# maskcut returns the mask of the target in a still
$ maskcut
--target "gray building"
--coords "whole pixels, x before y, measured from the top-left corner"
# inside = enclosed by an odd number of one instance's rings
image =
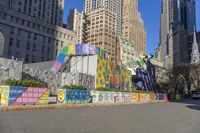
[[[188,55],[188,35],[189,35],[193,34],[195,25],[196,25],[195,8],[195,0],[162,0],[161,13],[160,32],[159,59],[164,62],[166,68],[171,67],[175,65],[182,63],[187,63],[189,62]]]
[[[77,41],[75,32],[66,29],[62,27],[63,23],[62,24],[63,18],[63,12],[64,0],[51,0],[47,1],[43,0],[14,0],[0,0],[0,31],[4,37],[4,41],[0,41],[2,44],[0,47],[0,56],[7,58],[17,58],[27,63],[46,61],[55,59],[58,53],[64,45],[73,44],[75,45]]]
[[[27,0],[0,0],[0,5],[2,5],[9,8],[14,10],[20,13],[25,14],[31,17],[39,19],[51,24],[56,25],[62,26],[63,22],[64,1],[64,0]]]

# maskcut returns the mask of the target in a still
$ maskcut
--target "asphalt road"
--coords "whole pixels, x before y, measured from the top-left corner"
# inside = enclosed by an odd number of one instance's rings
[[[90,108],[68,109],[51,110],[39,111],[27,111],[4,113],[0,113],[0,133],[200,133],[200,101],[187,101],[180,103],[161,103],[141,105],[128,105],[108,107],[94,107]]]

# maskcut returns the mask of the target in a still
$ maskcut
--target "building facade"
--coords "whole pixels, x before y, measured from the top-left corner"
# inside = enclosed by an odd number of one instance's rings
[[[0,0],[0,5],[7,7],[16,11],[17,12],[27,15],[31,17],[39,19],[51,24],[54,25],[62,26],[63,22],[64,3],[64,0],[47,0],[49,1],[43,0]]]
[[[112,61],[116,62],[116,50],[118,45],[117,44],[117,19],[116,14],[114,14],[105,8],[102,7],[102,8],[95,9],[87,13],[87,22],[88,20],[86,31],[84,32],[87,32],[86,39],[86,43],[92,44],[101,48],[108,53],[108,54]]]
[[[83,33],[82,35],[83,29],[83,20],[84,22],[83,18],[84,20],[83,12],[80,12],[76,9],[71,9],[67,20],[67,29],[71,30],[76,32],[77,40],[78,43],[82,43],[83,41],[82,42],[83,38],[82,40]]]
[[[122,17],[122,33],[123,37],[131,42],[134,46],[133,46],[136,52],[139,53],[146,53],[146,32],[144,28],[144,23],[141,17],[141,15],[139,11],[138,10],[138,0],[123,0]]]
[[[91,12],[89,11],[93,11],[92,10],[104,7],[105,8],[112,13],[116,15],[117,21],[117,32],[120,36],[121,32],[121,28],[122,29],[121,25],[122,21],[122,0],[85,0],[85,13],[87,14]]]
[[[182,63],[189,63],[188,54],[188,36],[192,34],[193,34],[195,25],[196,25],[195,20],[196,22],[195,11],[195,1],[193,0],[163,0],[162,2],[161,9],[161,13],[160,32],[159,55],[159,59],[163,62],[164,62],[165,67],[169,68],[179,64]]]
[[[62,23],[62,14],[63,0],[59,0],[57,5],[62,8],[62,9],[58,10],[55,4],[57,4],[53,0],[46,3],[43,1],[16,1],[8,0],[10,1],[0,0],[0,31],[4,36],[4,44],[0,46],[0,56],[7,58],[17,58],[20,60],[24,60],[26,63],[37,62],[52,60],[56,58],[57,54],[64,45],[72,44],[76,44],[76,34],[73,32],[68,30],[61,27]],[[51,8],[53,12],[50,13],[50,8]],[[41,5],[43,5],[43,9],[41,9]],[[38,14],[43,14],[41,16]],[[44,12],[44,18],[43,16]]]

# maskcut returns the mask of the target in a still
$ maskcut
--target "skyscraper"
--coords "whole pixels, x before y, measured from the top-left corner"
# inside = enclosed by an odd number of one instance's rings
[[[103,8],[98,8],[91,11],[87,13],[87,20],[88,22],[87,27],[85,32],[87,32],[86,39],[86,43],[92,44],[101,48],[108,53],[108,54],[111,58],[111,60],[115,62],[117,61],[116,57],[117,41],[117,23],[116,14],[114,14],[107,9]]]
[[[83,23],[84,19],[83,21],[84,17],[83,12],[80,12],[76,9],[71,9],[67,20],[67,28],[71,30],[76,32],[77,40],[78,43],[82,43],[82,39],[83,33],[82,35],[83,29]]]
[[[118,34],[121,34],[121,30],[122,16],[122,0],[85,0],[85,12],[86,14],[95,9],[97,9],[101,7],[103,7],[107,9],[109,11],[116,15],[117,19],[117,30]]]
[[[164,62],[166,68],[167,67],[172,67],[175,65],[182,63],[187,63],[189,62],[188,55],[188,35],[190,35],[194,32],[195,20],[195,1],[193,0],[162,0],[161,11],[160,33],[159,56],[160,60]]]
[[[141,53],[146,53],[146,32],[144,28],[144,23],[141,17],[141,15],[139,11],[138,10],[138,0],[123,0],[122,17],[122,36],[126,39],[130,41],[134,46],[133,46],[136,52]]]
[[[65,29],[61,27],[63,23],[63,16],[64,0],[47,0],[49,1],[43,0],[0,0],[0,31],[5,37],[4,43],[0,47],[0,56],[7,58],[13,58],[23,59],[27,63],[45,61],[52,60],[56,58],[57,54],[64,45],[72,44],[76,44],[76,34],[72,31]]]
[[[103,49],[107,52],[113,62],[117,62],[117,57],[118,57],[117,53],[117,49],[119,45],[119,42],[117,38],[121,33],[121,0],[85,0],[85,7],[84,16],[86,24],[84,24],[84,30],[85,28],[84,35],[84,41],[85,43],[89,43],[97,46]]]

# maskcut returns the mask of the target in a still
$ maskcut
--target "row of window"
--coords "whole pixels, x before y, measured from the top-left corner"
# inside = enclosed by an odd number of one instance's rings
[[[20,18],[16,17],[6,14],[4,14],[4,19],[10,21],[11,21],[24,26],[30,27],[36,30],[40,31],[44,33],[50,34],[50,35],[59,37],[65,39],[73,41],[74,37],[73,39],[73,36],[62,33],[57,31],[53,29],[51,29],[47,27],[41,25],[28,21],[25,20]],[[19,32],[18,34],[20,34]]]

